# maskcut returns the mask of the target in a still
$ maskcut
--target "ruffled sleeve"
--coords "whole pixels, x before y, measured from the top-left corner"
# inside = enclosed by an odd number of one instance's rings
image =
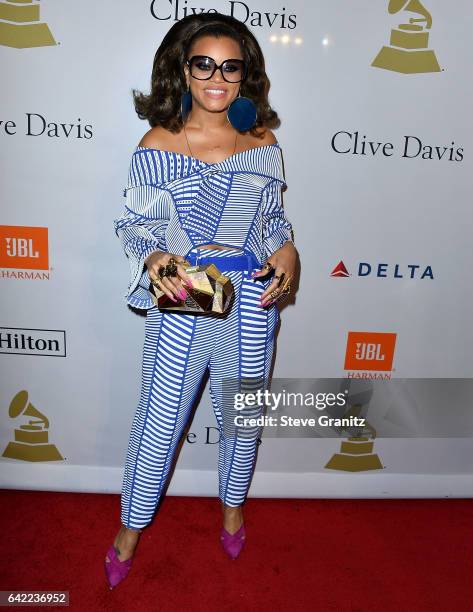
[[[265,257],[268,258],[288,241],[294,243],[293,228],[291,221],[288,218],[283,207],[282,196],[282,192],[287,186],[283,174],[281,154],[279,149],[279,154],[276,159],[276,166],[274,170],[274,176],[266,186],[263,193],[262,208],[263,246]]]
[[[128,258],[130,269],[130,279],[127,292],[125,296],[128,304],[138,309],[147,309],[155,306],[149,291],[150,279],[144,261],[155,250],[167,251],[165,233],[169,220],[169,204],[167,191],[155,184],[145,182],[150,179],[144,175],[140,168],[140,164],[134,155],[130,168],[128,184],[123,193],[125,200],[122,216],[114,220],[115,232],[121,240],[123,249]]]

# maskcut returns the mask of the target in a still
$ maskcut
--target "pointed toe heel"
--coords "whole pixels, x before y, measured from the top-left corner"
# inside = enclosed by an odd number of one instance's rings
[[[123,561],[120,561],[117,554],[117,550],[115,546],[118,540],[118,535],[114,542],[110,547],[107,553],[104,563],[106,577],[110,588],[111,589],[115,588],[118,584],[126,578],[131,568],[135,554],[133,554],[130,558]],[[139,529],[127,528],[142,534],[143,529]]]
[[[239,530],[233,534],[231,534],[224,528],[222,528],[220,538],[222,546],[225,551],[229,557],[233,560],[237,558],[241,551],[245,543],[246,539],[246,533],[243,523]]]
[[[124,561],[119,561],[115,548],[112,544],[107,553],[107,557],[105,561],[105,572],[110,589],[115,588],[128,574],[132,565],[133,557],[130,558]]]

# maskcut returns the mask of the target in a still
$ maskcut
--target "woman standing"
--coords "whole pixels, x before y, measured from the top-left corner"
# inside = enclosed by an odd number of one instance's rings
[[[261,380],[267,389],[279,312],[275,302],[289,293],[297,258],[291,225],[284,212],[280,195],[284,182],[281,149],[270,129],[280,123],[268,102],[269,81],[266,75],[263,54],[254,36],[241,21],[215,12],[185,17],[170,29],[155,55],[150,96],[135,93],[135,107],[140,118],[146,118],[151,126],[133,153],[128,180],[125,210],[114,226],[129,259],[132,276],[127,294],[128,305],[147,310],[140,402],[131,429],[121,497],[121,527],[104,563],[111,589],[127,575],[141,531],[151,522],[167,479],[178,443],[187,424],[204,372],[209,368],[211,398],[220,433],[218,468],[219,492],[224,522],[219,536],[224,549],[233,560],[238,556],[246,537],[241,506],[246,498],[254,469],[262,427],[239,429],[230,426],[236,413],[221,380]],[[196,314],[161,310],[155,306],[149,290],[151,280],[174,301],[185,298],[192,282],[182,263],[215,263],[221,272],[231,278],[235,294],[229,310],[223,314]],[[165,274],[174,259],[176,271],[174,277]]]

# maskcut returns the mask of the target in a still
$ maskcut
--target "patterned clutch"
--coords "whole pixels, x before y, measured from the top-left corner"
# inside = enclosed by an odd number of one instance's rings
[[[156,285],[151,283],[150,290],[154,303],[158,308],[171,311],[183,311],[189,313],[223,313],[228,309],[234,290],[233,285],[230,278],[219,271],[215,264],[209,264],[190,266],[184,266],[185,272],[191,277],[193,288],[184,288],[188,295],[186,299],[174,302]]]

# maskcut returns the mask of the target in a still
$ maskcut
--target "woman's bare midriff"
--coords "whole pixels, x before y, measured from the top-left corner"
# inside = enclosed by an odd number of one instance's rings
[[[212,248],[222,250],[235,250],[239,251],[242,249],[233,248],[229,247],[225,247],[217,244],[209,244],[205,245],[200,245],[196,248],[200,249],[207,248]]]

